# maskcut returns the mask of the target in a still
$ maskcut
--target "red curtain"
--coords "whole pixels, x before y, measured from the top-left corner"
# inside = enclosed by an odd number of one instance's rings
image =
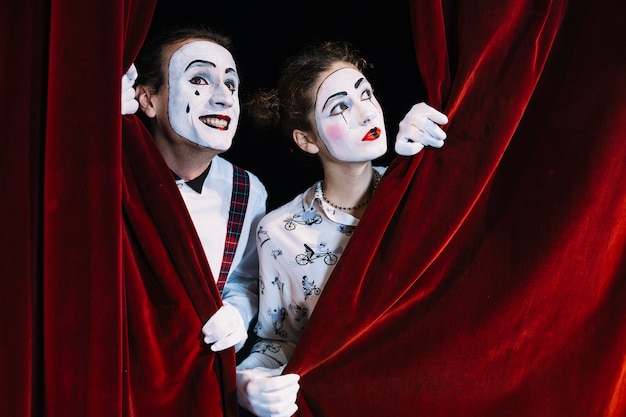
[[[626,25],[626,7],[618,0],[600,2],[467,0],[462,2],[412,0],[416,53],[431,103],[450,115],[447,146],[416,157],[394,160],[322,297],[287,370],[301,373],[300,415],[483,416],[626,416],[626,331],[626,167],[626,51],[623,30]],[[0,172],[4,181],[0,220],[2,295],[0,305],[0,412],[10,417],[52,416],[234,415],[234,354],[214,355],[200,344],[199,326],[220,305],[195,233],[188,217],[157,150],[136,117],[119,117],[119,80],[146,35],[155,1],[55,2],[6,1],[0,6],[1,106]]]
[[[421,157],[394,160],[326,288],[286,370],[302,374],[299,415],[352,416],[626,416],[626,93],[626,5],[618,0],[602,2],[468,0],[452,1],[412,0],[411,7],[417,59],[432,104],[450,115],[447,144],[440,150],[427,150]]]
[[[120,117],[120,77],[136,56],[151,23],[156,0],[91,2],[57,1],[49,2],[29,1],[3,2],[0,10],[1,90],[0,121],[3,127],[0,169],[6,185],[1,203],[0,227],[3,256],[0,269],[3,285],[0,313],[1,351],[0,414],[13,417],[42,416],[211,416],[236,415],[233,350],[217,356],[201,344],[200,331],[203,322],[219,307],[219,298],[198,239],[170,173],[148,134],[135,116]]]

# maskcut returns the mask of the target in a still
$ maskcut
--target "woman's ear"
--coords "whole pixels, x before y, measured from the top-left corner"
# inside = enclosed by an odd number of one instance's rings
[[[145,85],[137,85],[136,88],[136,97],[140,108],[145,115],[150,118],[154,118],[156,115],[156,110],[152,99],[153,97],[151,88]]]
[[[292,134],[294,141],[300,149],[308,153],[312,154],[316,154],[319,152],[319,148],[315,142],[314,138],[311,133],[303,131],[295,128]]]

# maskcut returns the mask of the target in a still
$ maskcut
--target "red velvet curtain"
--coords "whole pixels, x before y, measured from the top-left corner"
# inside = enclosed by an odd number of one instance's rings
[[[299,415],[352,416],[626,416],[626,40],[626,6],[619,0],[600,2],[471,0],[453,1],[411,0],[415,50],[431,103],[450,115],[447,144],[440,150],[427,150],[421,157],[395,159],[327,286],[287,369],[302,374]]]
[[[412,0],[416,52],[431,103],[450,115],[447,146],[413,158],[395,159],[318,304],[287,371],[301,372],[300,415],[487,416],[626,416],[626,331],[626,195],[625,176],[626,87],[625,6],[618,0],[600,2],[467,0],[462,2]],[[52,416],[234,415],[233,352],[217,356],[203,348],[198,335],[201,324],[219,305],[196,235],[180,231],[193,229],[163,161],[136,117],[119,117],[119,79],[143,42],[155,1],[57,2],[6,1],[0,8],[0,48],[2,52],[0,169],[4,182],[0,221],[2,295],[0,305],[0,413],[11,417]]]
[[[0,141],[2,162],[0,169],[6,185],[1,203],[0,229],[3,255],[0,270],[3,286],[0,308],[1,351],[0,414],[13,417],[42,416],[217,416],[237,414],[234,393],[234,352],[215,355],[200,342],[201,324],[218,308],[220,301],[199,242],[172,178],[152,140],[135,116],[120,118],[120,77],[138,53],[151,22],[156,0],[89,2],[59,0],[52,2],[30,1],[3,2],[0,9],[1,93],[0,121],[5,133]]]

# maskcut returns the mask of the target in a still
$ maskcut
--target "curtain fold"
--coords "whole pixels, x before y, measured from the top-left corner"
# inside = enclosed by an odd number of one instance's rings
[[[40,403],[32,398],[41,398],[41,381],[33,377],[41,368],[41,276],[40,269],[41,251],[39,240],[41,236],[42,164],[42,148],[45,125],[45,105],[41,103],[46,89],[47,45],[47,7],[36,2],[3,2],[0,13],[0,55],[4,58],[0,70],[0,95],[3,99],[0,109],[0,122],[3,128],[3,135],[0,141],[0,174],[6,179],[0,204],[0,244],[4,255],[0,264],[0,277],[2,281],[2,300],[0,304],[0,330],[3,340],[0,346],[0,373],[4,376],[0,380],[0,408],[6,415],[27,416],[42,410]]]
[[[47,83],[46,95],[40,98],[46,105],[46,124],[43,167],[42,293],[43,311],[43,400],[46,416],[121,414],[122,339],[121,234],[121,193],[120,144],[121,118],[116,116],[119,98],[114,86],[121,73],[122,31],[112,31],[110,27],[120,26],[124,3],[78,4],[66,1],[50,2]],[[118,389],[96,389],[101,385]]]
[[[5,262],[0,263],[3,291],[0,307],[2,394],[0,398],[1,414],[19,417],[171,415],[208,416],[237,415],[234,394],[234,351],[214,355],[200,340],[202,322],[218,308],[220,301],[194,230],[168,170],[145,129],[135,116],[124,117],[124,147],[120,111],[120,78],[135,57],[149,29],[156,0],[93,2],[80,3],[61,0],[52,2],[3,2],[0,13],[2,68],[0,120],[6,132],[1,141],[2,173],[7,183],[1,205],[1,239]]]
[[[299,415],[490,416],[625,416],[626,410],[623,376],[626,356],[626,230],[625,145],[623,132],[626,122],[626,50],[620,30],[626,22],[626,10],[620,2],[586,5],[563,1],[495,1],[440,2],[413,0],[411,6],[417,59],[431,102],[450,116],[447,144],[441,150],[428,150],[416,158],[395,158],[334,272],[286,370],[302,374]]]
[[[151,136],[136,116],[125,116],[123,122],[123,168],[124,176],[123,193],[124,233],[124,307],[128,337],[126,361],[126,380],[131,410],[149,415],[219,416],[236,414],[235,378],[234,374],[235,358],[232,348],[216,355],[202,342],[201,326],[221,305],[221,300],[198,237],[172,176]]]

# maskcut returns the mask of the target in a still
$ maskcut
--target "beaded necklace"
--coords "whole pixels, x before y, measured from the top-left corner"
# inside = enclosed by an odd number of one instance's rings
[[[323,180],[321,185],[322,195],[323,200],[330,205],[335,208],[344,211],[352,211],[357,210],[367,205],[371,199],[372,196],[381,178],[377,170],[374,169],[374,181],[372,185],[370,194],[368,198],[363,202],[353,207],[343,207],[335,204],[330,201],[326,196],[323,190]]]

